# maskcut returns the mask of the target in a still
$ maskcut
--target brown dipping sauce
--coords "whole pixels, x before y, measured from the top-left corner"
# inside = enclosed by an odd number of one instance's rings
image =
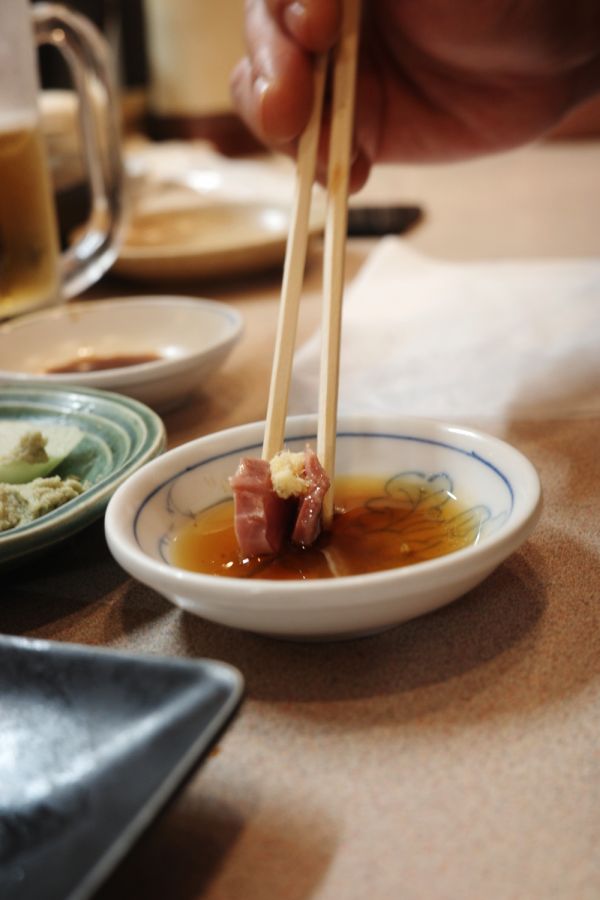
[[[200,513],[176,535],[171,546],[171,561],[182,568],[207,574],[243,578],[254,577],[277,580],[309,580],[361,574],[410,565],[454,552],[475,542],[482,522],[482,510],[478,508],[467,509],[447,490],[429,490],[408,480],[393,479],[393,491],[388,490],[390,482],[372,478],[344,477],[335,480],[335,512],[331,531],[322,534],[311,548],[301,548],[287,542],[280,554],[243,559],[239,551],[233,527],[233,502],[228,500]]]
[[[119,355],[105,357],[87,356],[75,359],[66,363],[56,366],[51,367],[45,370],[46,374],[84,373],[102,370],[128,367],[150,362],[158,361],[162,357],[153,353],[145,354]]]

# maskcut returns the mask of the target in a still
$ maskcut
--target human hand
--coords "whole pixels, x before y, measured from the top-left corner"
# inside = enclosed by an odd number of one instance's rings
[[[357,88],[351,189],[356,190],[365,182],[372,163],[389,161],[422,162],[450,161],[515,147],[540,137],[580,102],[600,90],[600,9],[597,0],[499,0],[365,0]],[[293,154],[312,105],[312,55],[330,50],[339,34],[341,0],[246,0],[247,57],[238,64],[232,76],[232,90],[238,110],[252,131],[267,145]],[[326,166],[326,136],[319,155],[319,178],[324,181]]]

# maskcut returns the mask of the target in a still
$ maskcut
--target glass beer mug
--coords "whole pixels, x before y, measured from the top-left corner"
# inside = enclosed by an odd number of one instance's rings
[[[116,101],[113,90],[106,42],[90,21],[59,5],[43,3],[31,7],[28,0],[0,0],[0,319],[63,300],[80,292],[99,279],[114,261],[122,213],[123,179]],[[66,59],[79,99],[81,137],[91,200],[89,220],[68,250],[60,252],[54,199],[38,109],[39,88],[36,45],[48,43],[56,47]],[[99,97],[103,114],[100,124]]]

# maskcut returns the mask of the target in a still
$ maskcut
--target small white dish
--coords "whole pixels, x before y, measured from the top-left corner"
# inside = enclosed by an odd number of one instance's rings
[[[126,278],[159,281],[188,280],[196,278],[212,278],[257,272],[282,265],[291,217],[291,207],[284,203],[219,200],[151,210],[135,212],[126,228],[114,271]],[[322,208],[315,208],[310,217],[309,235],[314,236],[322,231],[324,223]]]
[[[102,389],[126,394],[162,412],[179,405],[221,365],[242,333],[242,317],[235,309],[223,303],[178,296],[140,297],[70,303],[11,320],[0,326],[0,384],[74,385]],[[77,361],[84,364],[95,359],[114,360],[114,366],[95,370],[52,374],[48,370]],[[153,354],[157,359],[132,365],[117,365],[118,357],[135,357]]]
[[[500,440],[472,429],[412,418],[371,416],[343,416],[338,423],[336,474],[392,476],[399,473],[419,471],[426,479],[444,472],[462,504],[486,509],[477,543],[437,559],[387,571],[315,581],[272,581],[258,578],[238,579],[205,575],[177,568],[170,559],[171,538],[191,516],[231,495],[228,480],[242,455],[260,455],[264,423],[255,423],[204,437],[175,449],[142,468],[117,490],[108,506],[105,523],[108,546],[120,565],[138,580],[152,587],[183,609],[223,625],[289,639],[340,639],[374,633],[440,607],[476,586],[525,540],[536,522],[541,504],[540,482],[533,466],[519,451]],[[304,416],[288,420],[286,446],[296,451],[315,441],[316,417]]]

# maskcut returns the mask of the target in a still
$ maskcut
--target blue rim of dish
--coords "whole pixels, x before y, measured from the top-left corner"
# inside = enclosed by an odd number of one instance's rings
[[[25,419],[30,412],[32,421],[53,420],[61,424],[78,424],[86,434],[82,422],[93,417],[110,422],[111,429],[123,432],[131,442],[126,454],[111,471],[73,500],[28,524],[0,533],[0,565],[13,562],[25,555],[42,550],[82,529],[101,516],[113,492],[133,472],[162,452],[166,444],[166,434],[163,422],[155,412],[140,402],[124,395],[92,388],[57,386],[41,386],[37,384],[0,385],[0,423],[9,409],[14,410],[16,418]]]

